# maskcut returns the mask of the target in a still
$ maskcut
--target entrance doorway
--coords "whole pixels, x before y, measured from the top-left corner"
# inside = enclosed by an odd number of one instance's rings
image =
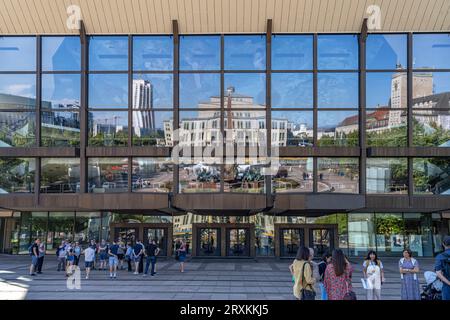
[[[197,244],[197,250],[198,256],[221,256],[221,235],[220,228],[199,228],[199,234]]]
[[[250,256],[250,236],[248,228],[227,228],[226,251],[226,255],[236,257],[246,257]]]
[[[280,248],[280,255],[284,257],[295,257],[299,247],[305,245],[304,232],[304,228],[291,228],[287,229],[282,228],[284,229],[280,229],[280,237],[279,241],[281,245]]]

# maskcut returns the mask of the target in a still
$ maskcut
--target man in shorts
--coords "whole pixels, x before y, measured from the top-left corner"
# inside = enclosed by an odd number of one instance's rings
[[[85,260],[86,278],[86,279],[90,279],[89,278],[90,271],[93,266],[95,258],[95,251],[93,247],[91,246],[90,246],[84,250]]]
[[[29,249],[32,261],[31,260],[30,270],[29,272],[30,276],[35,276],[35,272],[37,268],[38,265],[39,253],[40,239],[36,239],[30,248],[31,249]]]
[[[118,258],[118,254],[119,246],[116,242],[113,242],[113,243],[109,248],[108,252],[109,256],[110,278],[116,278],[117,267],[119,262]]]

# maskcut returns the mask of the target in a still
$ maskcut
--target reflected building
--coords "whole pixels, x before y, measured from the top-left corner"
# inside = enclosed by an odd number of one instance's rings
[[[140,137],[148,133],[155,128],[155,114],[153,108],[153,90],[152,85],[149,81],[145,80],[133,79],[133,110],[135,110],[133,113],[133,126],[134,132],[137,137]]]

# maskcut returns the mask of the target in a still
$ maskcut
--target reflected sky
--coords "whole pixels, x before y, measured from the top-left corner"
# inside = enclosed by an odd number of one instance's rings
[[[133,39],[133,70],[173,70],[173,36],[135,36]]]
[[[170,74],[134,74],[134,80],[141,80],[148,81],[151,86],[151,90],[152,108],[173,108],[173,76]],[[135,99],[135,94],[133,94],[133,99]]]
[[[47,102],[51,102],[52,107],[55,108],[66,107],[64,108],[79,107],[80,103],[80,74],[42,74],[42,100]],[[44,101],[42,106],[44,107]]]
[[[124,36],[94,36],[89,38],[89,69],[98,71],[119,70],[123,71],[128,69],[128,37]]]
[[[42,71],[79,71],[81,67],[81,50],[80,37],[73,36],[71,37],[42,37]]]
[[[0,100],[0,108],[34,108],[36,104],[35,97],[36,99],[36,75],[32,74],[5,74],[0,76],[0,94],[8,96],[3,96]],[[28,98],[29,99],[24,99],[20,97]]]
[[[313,37],[308,35],[274,35],[272,38],[272,70],[313,70]]]
[[[89,120],[93,120],[97,123],[111,125],[128,126],[128,112],[126,111],[96,111],[94,112],[89,112]]]
[[[220,70],[220,36],[180,36],[180,70]]]
[[[300,74],[290,73],[274,73],[271,78],[272,100],[272,108],[281,108],[285,107],[292,108],[313,108],[313,75],[301,73]]]
[[[210,97],[220,97],[220,74],[180,74],[180,108],[197,108],[199,103],[206,103],[210,102]],[[220,104],[216,105],[212,105],[209,107],[219,108]]]
[[[128,74],[89,74],[89,108],[127,108],[128,104]]]
[[[245,96],[249,96],[254,98],[254,103],[262,105],[265,105],[266,85],[266,79],[265,74],[253,73],[243,73],[239,74],[225,74],[224,84],[225,94],[228,87],[235,87],[235,94],[240,94]]]
[[[318,75],[318,104],[319,108],[358,108],[358,97],[359,81],[358,73],[322,73]]]
[[[312,129],[313,127],[313,112],[311,111],[272,111],[271,116],[272,116],[272,120],[287,120],[295,125],[306,124],[307,128]]]
[[[331,129],[337,127],[344,120],[351,117],[353,119],[352,123],[356,122],[358,125],[358,110],[353,111],[318,111],[318,129]]]
[[[225,55],[224,60],[226,70],[264,70],[266,67],[266,48],[265,44],[266,40],[264,35],[251,35],[247,36],[224,36]]]
[[[36,37],[0,37],[0,71],[35,71],[36,67]]]
[[[318,69],[329,70],[338,69],[353,70],[358,69],[358,37],[355,35],[318,35]]]
[[[404,82],[405,86],[404,89],[406,90],[406,81],[407,73],[398,74],[400,73],[380,73],[367,73],[366,78],[366,102],[368,108],[385,107],[390,106],[392,83],[393,76],[398,76],[400,77],[404,76]],[[406,99],[404,103],[403,107],[406,107]]]
[[[417,34],[413,35],[413,68],[419,68],[450,69],[450,33],[448,34]]]
[[[404,70],[407,66],[407,35],[383,35],[369,34],[367,39],[366,50],[366,63],[367,69],[397,69],[397,64],[401,65]]]

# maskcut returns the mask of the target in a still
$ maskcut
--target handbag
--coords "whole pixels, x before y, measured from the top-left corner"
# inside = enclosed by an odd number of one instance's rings
[[[315,291],[312,290],[308,290],[304,288],[302,288],[301,291],[301,295],[300,299],[303,300],[315,300],[316,295]],[[304,273],[304,268],[307,262],[305,262],[302,268],[302,284],[303,284],[305,280]]]
[[[347,289],[347,293],[344,295],[343,300],[357,300],[356,293],[350,290],[349,291],[349,286],[346,278],[345,281]]]

